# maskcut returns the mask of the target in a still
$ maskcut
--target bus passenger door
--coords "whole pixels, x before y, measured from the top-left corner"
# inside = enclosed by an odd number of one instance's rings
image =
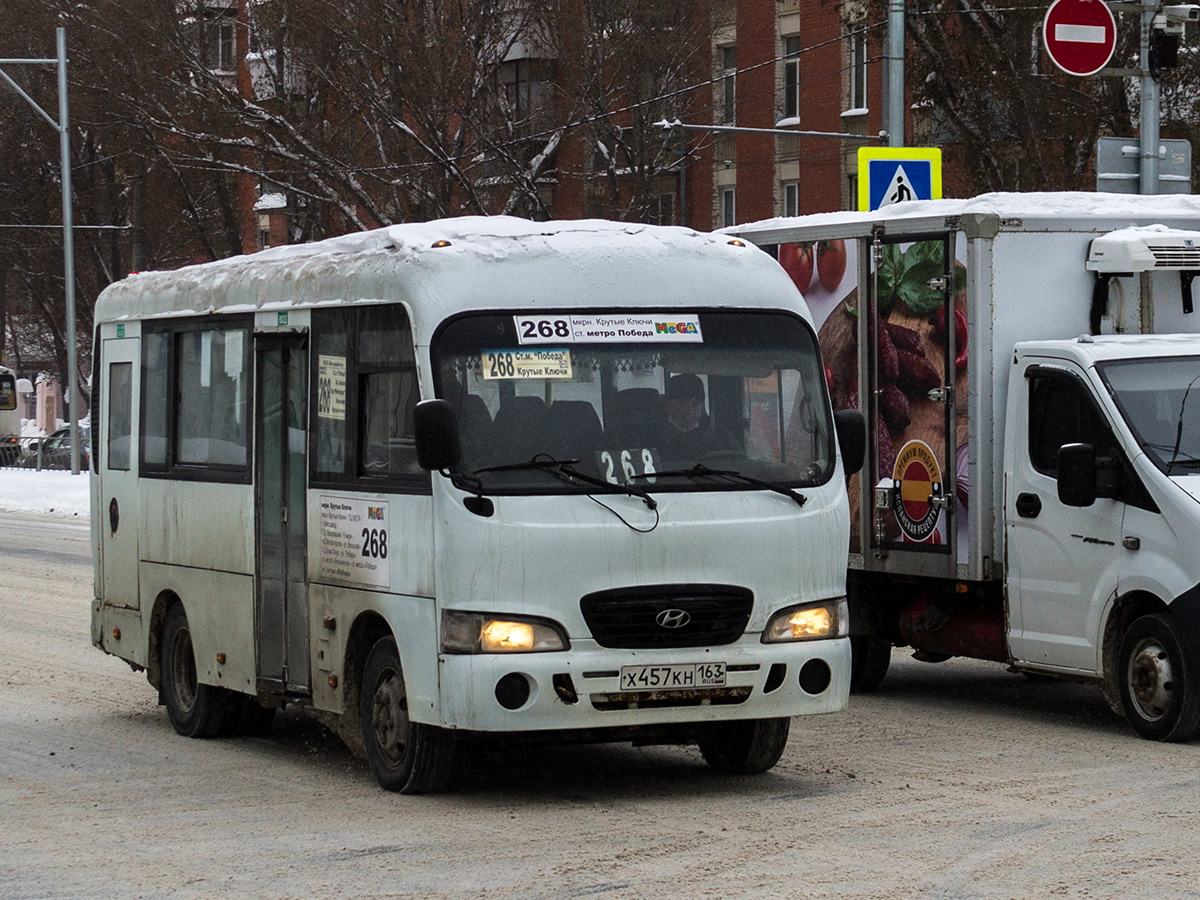
[[[139,365],[139,340],[135,338],[103,339],[100,395],[103,406],[100,423],[93,423],[93,427],[102,429],[96,436],[99,453],[95,465],[99,482],[101,563],[104,602],[109,605],[131,609],[139,609],[138,573],[139,541],[136,434],[138,409],[133,396],[134,377]]]
[[[310,690],[306,573],[307,377],[307,339],[294,335],[258,335],[257,340],[256,455],[255,466],[257,586],[256,633],[258,682],[262,689],[308,694]]]

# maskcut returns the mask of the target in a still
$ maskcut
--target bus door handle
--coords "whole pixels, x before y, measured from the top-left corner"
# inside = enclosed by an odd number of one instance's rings
[[[1040,498],[1037,494],[1033,493],[1024,492],[1017,495],[1015,504],[1018,515],[1024,518],[1036,518],[1041,511],[1042,505]]]

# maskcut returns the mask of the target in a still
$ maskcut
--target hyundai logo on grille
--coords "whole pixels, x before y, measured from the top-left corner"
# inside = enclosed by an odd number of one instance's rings
[[[690,622],[691,616],[687,611],[678,609],[667,609],[660,612],[656,615],[655,620],[659,626],[668,629],[675,629],[682,628]]]

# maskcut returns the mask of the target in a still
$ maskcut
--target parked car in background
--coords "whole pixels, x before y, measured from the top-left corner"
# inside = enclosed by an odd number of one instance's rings
[[[39,467],[45,469],[71,469],[71,441],[69,425],[56,430],[49,436],[39,441],[35,439],[29,442],[25,451],[26,455],[21,458],[18,464],[24,467]],[[90,427],[79,426],[80,450],[80,466],[81,470],[90,468]],[[39,461],[39,444],[40,446],[40,464]]]

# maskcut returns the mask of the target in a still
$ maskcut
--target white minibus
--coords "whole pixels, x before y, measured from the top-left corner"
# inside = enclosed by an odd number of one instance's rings
[[[312,709],[365,758],[383,788],[415,793],[444,788],[458,743],[506,741],[692,743],[718,771],[757,772],[773,767],[785,747],[791,716],[839,711],[847,701],[850,672],[845,580],[849,517],[844,478],[862,456],[863,421],[856,411],[833,415],[812,321],[799,293],[774,259],[738,239],[670,228],[591,221],[543,223],[496,216],[404,225],[124,280],[105,289],[96,304],[92,501],[95,571],[94,644],[146,672],[178,733],[201,738],[260,728],[284,704]]]

